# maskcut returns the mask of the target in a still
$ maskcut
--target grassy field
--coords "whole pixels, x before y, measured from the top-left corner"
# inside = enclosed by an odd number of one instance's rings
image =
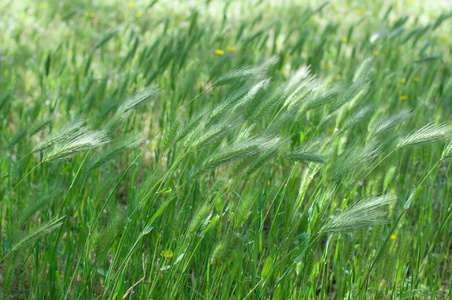
[[[3,1],[0,7],[0,239],[0,283],[2,299],[451,299],[452,206],[452,14],[445,1],[333,1],[322,4],[311,1],[83,1],[22,1]]]

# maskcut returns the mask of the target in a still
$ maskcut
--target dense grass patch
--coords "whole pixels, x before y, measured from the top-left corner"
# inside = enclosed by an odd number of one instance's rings
[[[313,6],[306,1],[275,3],[264,1],[196,1],[179,3],[160,1],[121,2],[117,1],[23,1],[5,2],[0,8],[0,202],[0,281],[2,298],[37,299],[348,299],[446,299],[451,296],[452,187],[452,79],[451,74],[452,12],[415,1],[375,1],[366,5],[350,1],[333,1]]]

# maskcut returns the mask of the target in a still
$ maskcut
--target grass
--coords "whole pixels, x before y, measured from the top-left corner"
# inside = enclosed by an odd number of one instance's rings
[[[452,203],[451,153],[452,145],[451,13],[439,2],[433,5],[419,1],[375,1],[367,4],[338,0],[312,6],[306,1],[232,1],[154,2],[78,1],[6,1],[0,9],[0,200],[0,275],[2,299],[365,299],[447,299],[451,297]]]

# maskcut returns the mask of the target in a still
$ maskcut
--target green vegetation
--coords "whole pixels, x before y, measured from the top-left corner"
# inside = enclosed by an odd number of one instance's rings
[[[81,0],[37,2],[8,0],[0,6],[0,200],[0,283],[2,299],[427,299],[451,298],[452,196],[452,75],[452,13],[419,1],[363,1],[339,0],[313,6],[306,1],[180,1],[94,2]]]

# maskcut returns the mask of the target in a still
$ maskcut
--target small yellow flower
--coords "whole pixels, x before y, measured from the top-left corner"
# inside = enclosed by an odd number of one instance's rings
[[[292,57],[288,54],[286,54],[284,58],[286,59],[284,60],[290,60],[291,58]]]
[[[393,240],[397,237],[396,236],[395,234],[391,234],[390,239]]]
[[[375,56],[378,56],[379,54],[379,52],[375,50],[373,52],[372,50],[372,54]]]
[[[410,3],[414,3],[416,1],[414,0],[407,0],[409,4]]]
[[[173,16],[176,14],[174,13],[176,12],[172,11],[169,13]]]
[[[224,53],[224,51],[219,49],[215,49],[217,50],[214,50],[214,53],[218,55],[223,55]]]
[[[163,250],[160,255],[165,258],[167,259],[171,259],[173,256],[174,255],[172,251],[170,250]]]
[[[89,15],[89,17],[94,18],[95,17],[95,13],[94,12],[90,12]]]
[[[134,15],[138,18],[139,18],[143,15],[139,12],[138,12]]]
[[[177,23],[181,23],[183,20],[183,18],[177,18],[176,21]]]
[[[332,4],[334,5],[331,5],[331,9],[334,10],[338,9],[337,8],[336,5]]]
[[[402,84],[405,84],[406,83],[406,79],[402,78],[400,80],[399,78],[399,82]]]
[[[329,69],[330,67],[330,65],[329,64],[325,64],[324,67],[325,69]]]
[[[72,50],[68,50],[67,55],[70,56],[74,53],[73,52]]]
[[[130,2],[128,2],[127,5],[129,8],[133,8],[134,7],[134,3]]]
[[[342,14],[341,16],[341,13],[336,13],[336,18],[341,18]]]
[[[408,96],[406,95],[404,95],[399,98],[401,101],[407,100]]]
[[[447,41],[449,38],[445,35],[443,35],[439,37],[441,38],[441,39],[445,41]]]
[[[233,52],[235,49],[232,47],[227,47],[227,50],[231,52]]]
[[[40,5],[41,8],[45,8],[48,7],[48,3],[46,2],[41,2]]]
[[[360,9],[359,11],[358,9],[358,14],[361,15],[365,13],[366,11],[366,9]]]
[[[420,81],[420,78],[417,77],[412,80],[416,83]]]

